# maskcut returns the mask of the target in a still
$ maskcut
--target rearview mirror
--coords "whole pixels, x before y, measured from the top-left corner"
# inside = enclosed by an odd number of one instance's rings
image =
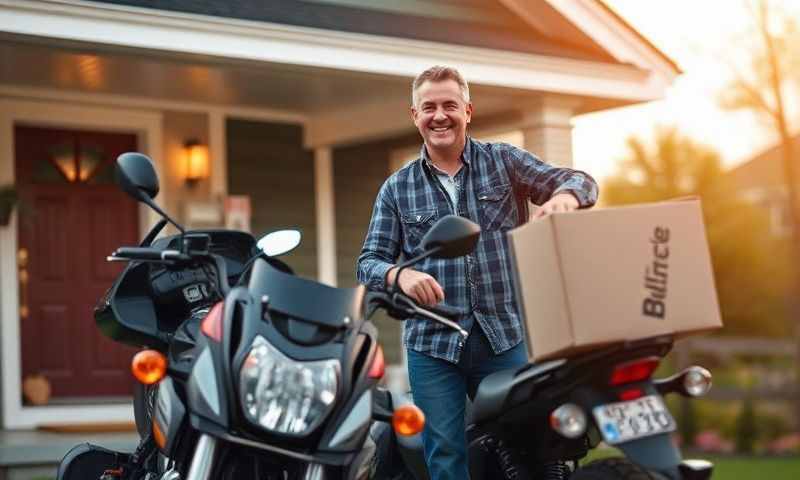
[[[301,238],[301,233],[296,230],[279,230],[268,234],[262,237],[257,243],[257,247],[270,257],[281,255],[289,252],[293,250],[300,244]]]
[[[159,193],[159,181],[152,162],[146,155],[136,152],[130,152],[121,154],[117,159],[115,173],[117,182],[123,191],[138,201],[149,203],[147,200],[152,200]]]
[[[442,258],[456,258],[467,254],[473,251],[477,243],[480,233],[480,227],[468,219],[454,215],[447,215],[436,222],[422,239],[422,248],[426,251],[433,251],[431,257]]]

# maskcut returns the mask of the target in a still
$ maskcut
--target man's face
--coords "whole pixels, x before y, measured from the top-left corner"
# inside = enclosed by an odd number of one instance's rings
[[[470,122],[473,109],[472,104],[465,102],[458,84],[455,80],[447,80],[434,82],[426,80],[417,90],[417,102],[411,109],[412,118],[429,149],[448,150],[463,143],[466,135],[466,126]]]

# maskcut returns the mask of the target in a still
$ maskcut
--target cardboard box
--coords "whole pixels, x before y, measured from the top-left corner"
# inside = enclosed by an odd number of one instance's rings
[[[686,200],[622,207],[588,210],[552,215],[541,220],[530,222],[510,232],[509,239],[515,270],[518,302],[525,327],[529,354],[532,361],[572,355],[601,345],[668,334],[681,335],[718,328],[722,325],[699,199]]]

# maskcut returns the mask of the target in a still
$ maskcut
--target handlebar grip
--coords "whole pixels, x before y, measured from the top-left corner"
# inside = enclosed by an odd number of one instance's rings
[[[133,260],[156,261],[182,261],[189,260],[190,257],[175,250],[164,250],[148,247],[119,247],[112,255],[112,257]]]
[[[113,254],[113,256],[125,258],[147,260],[161,260],[162,250],[148,247],[119,247]]]

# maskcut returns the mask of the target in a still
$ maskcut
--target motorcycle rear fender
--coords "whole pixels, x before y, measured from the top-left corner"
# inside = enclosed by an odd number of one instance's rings
[[[625,455],[629,459],[635,463],[649,470],[655,470],[666,474],[672,478],[680,478],[678,471],[679,466],[681,463],[681,456],[679,451],[673,443],[669,433],[664,433],[616,445]]]

